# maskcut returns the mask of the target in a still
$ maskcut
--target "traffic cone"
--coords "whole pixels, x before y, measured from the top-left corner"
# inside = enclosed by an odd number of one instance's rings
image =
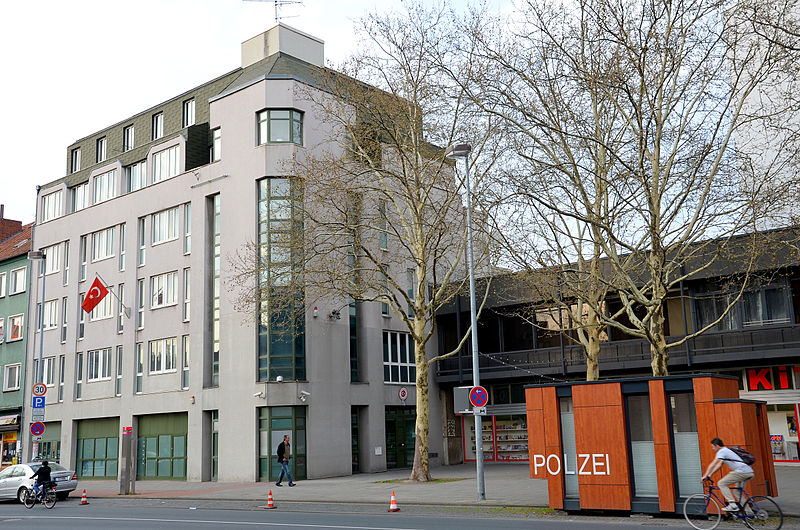
[[[397,504],[395,493],[396,492],[392,491],[389,509],[386,511],[391,512],[399,512],[400,510]]]
[[[273,497],[272,490],[269,490],[268,495],[268,504],[266,508],[267,509],[275,509],[276,507],[273,502]]]
[[[89,503],[87,500],[86,490],[84,489],[83,491],[81,500],[80,505],[88,505]]]

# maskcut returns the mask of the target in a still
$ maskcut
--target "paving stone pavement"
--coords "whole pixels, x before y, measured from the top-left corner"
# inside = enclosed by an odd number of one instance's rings
[[[422,484],[405,482],[410,470],[395,470],[379,473],[366,473],[347,476],[298,481],[294,488],[261,482],[249,483],[149,481],[136,481],[136,498],[256,501],[266,501],[268,490],[272,490],[274,499],[288,502],[347,503],[372,503],[389,505],[391,493],[395,492],[398,504],[466,506],[479,504],[489,506],[544,507],[548,504],[547,484],[545,480],[530,479],[528,465],[487,463],[484,467],[486,500],[478,503],[474,463],[432,468],[431,475],[437,482]],[[776,499],[786,515],[800,516],[800,465],[776,464],[779,493]],[[71,497],[79,499],[84,487],[88,498],[119,498],[119,483],[114,481],[81,480]]]

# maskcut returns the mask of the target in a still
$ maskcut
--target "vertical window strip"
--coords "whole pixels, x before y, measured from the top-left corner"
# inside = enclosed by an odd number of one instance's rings
[[[138,279],[137,282],[137,310],[136,325],[137,329],[142,329],[143,327],[144,304],[145,292],[144,283],[144,279]]]
[[[64,241],[64,263],[63,276],[62,281],[63,285],[67,285],[69,280],[69,272],[70,264],[69,259],[70,245],[70,241]]]
[[[80,293],[79,297],[78,312],[79,312],[78,319],[78,339],[83,339],[85,330],[85,317],[86,313],[81,307],[84,301],[85,293]]]
[[[119,224],[119,234],[120,232],[119,241],[119,270],[124,271],[126,267],[126,223]]]
[[[59,375],[58,398],[58,402],[60,403],[64,401],[64,396],[65,374],[65,357],[67,357],[63,354],[59,356]]]
[[[138,219],[138,245],[137,266],[143,266],[145,263],[146,239],[145,221],[144,217]]]
[[[213,248],[212,255],[212,344],[211,371],[211,386],[219,386],[220,341],[220,323],[219,319],[220,299],[221,292],[220,273],[221,252],[220,243],[220,195],[218,194],[212,198],[213,210],[213,218],[212,241]]]
[[[87,267],[87,236],[81,236],[80,241],[80,281],[84,281],[86,279]]]
[[[123,304],[125,294],[124,289],[124,284],[120,283],[118,286],[118,298],[117,302],[118,306],[118,315],[117,332],[121,334],[124,330],[124,326],[125,310]]]
[[[189,335],[183,335],[182,338],[182,389],[189,389],[189,376],[190,354],[190,350]]]
[[[136,353],[135,358],[136,365],[135,366],[136,371],[135,390],[136,395],[142,393],[143,376],[144,366],[144,361],[143,356],[144,356],[142,343],[136,343],[135,348]]]
[[[83,353],[76,353],[76,382],[75,397],[77,401],[82,399],[83,369]]]
[[[65,344],[67,337],[68,315],[68,297],[62,297],[61,334],[61,342]]]
[[[183,310],[183,319],[185,322],[190,320],[190,269],[186,267],[183,271],[183,289],[184,293]]]
[[[191,253],[191,203],[184,204],[184,254],[188,254]]]
[[[115,396],[122,396],[122,380],[123,366],[122,368],[123,353],[122,346],[117,344],[116,349],[116,367],[115,390]]]

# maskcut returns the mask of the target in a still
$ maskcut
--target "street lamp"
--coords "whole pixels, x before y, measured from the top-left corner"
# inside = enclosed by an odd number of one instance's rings
[[[466,221],[468,233],[467,237],[468,249],[468,270],[470,289],[470,307],[471,323],[472,365],[473,386],[480,386],[477,326],[476,293],[475,281],[473,241],[471,217],[471,195],[472,191],[469,176],[469,155],[472,149],[469,143],[463,142],[450,145],[445,151],[445,157],[452,159],[464,158],[465,164],[465,179],[467,210],[467,217]],[[482,416],[474,413],[476,467],[478,500],[485,500],[485,490],[483,466],[482,429]]]
[[[36,382],[39,383],[43,382],[42,372],[43,368],[42,362],[43,348],[43,328],[44,316],[45,290],[46,254],[42,251],[28,251],[28,259],[36,261],[41,260],[42,262],[41,268],[42,274],[42,295],[39,313],[39,347],[38,364],[36,378]]]

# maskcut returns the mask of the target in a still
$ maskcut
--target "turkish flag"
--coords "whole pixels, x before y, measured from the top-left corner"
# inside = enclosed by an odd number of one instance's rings
[[[89,290],[81,306],[84,311],[88,313],[92,311],[103,299],[108,294],[108,290],[97,277],[96,277]]]

